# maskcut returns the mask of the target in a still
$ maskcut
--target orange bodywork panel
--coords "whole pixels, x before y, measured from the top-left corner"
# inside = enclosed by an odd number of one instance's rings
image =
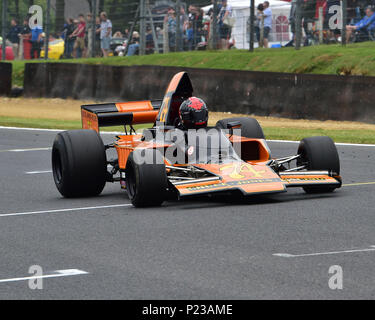
[[[291,187],[298,186],[303,187],[304,185],[308,185],[310,186],[316,184],[328,184],[337,185],[341,179],[341,177],[333,177],[326,175],[303,175],[305,176],[293,175],[292,173],[289,175],[284,175],[280,178],[285,182],[286,187]]]
[[[82,109],[81,110],[82,128],[85,129],[91,129],[97,131],[95,132],[99,132],[98,116],[94,113],[92,113],[86,110]]]
[[[280,178],[274,171],[265,165],[260,165],[241,162],[232,162],[234,163],[222,164],[200,164],[195,166],[204,169],[220,177],[221,180],[190,184],[178,185],[176,187],[182,196],[187,195],[235,189],[239,189],[245,194],[284,192],[286,191],[283,181]]]

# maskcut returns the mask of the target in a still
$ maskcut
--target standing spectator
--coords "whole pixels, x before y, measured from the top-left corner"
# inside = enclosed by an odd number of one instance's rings
[[[269,40],[268,40],[270,32],[272,28],[272,12],[269,6],[270,6],[269,2],[267,1],[266,1],[263,3],[264,9],[263,13],[264,17],[264,31],[263,35],[264,39],[263,40],[265,49],[266,48],[268,48],[268,46]]]
[[[19,55],[19,59],[25,59],[30,52],[30,50],[28,50],[26,55],[24,54],[25,50],[25,45],[26,41],[28,43],[30,42],[26,40],[29,40],[31,36],[31,30],[29,26],[29,20],[27,17],[23,22],[23,26],[21,27],[20,36],[21,40],[20,42]],[[27,51],[27,46],[26,49]]]
[[[64,36],[65,44],[64,57],[68,59],[72,58],[72,55],[74,43],[75,39],[70,36],[73,34],[74,30],[74,21],[72,18],[68,18],[63,32],[65,33],[65,38]]]
[[[155,49],[154,43],[152,31],[153,30],[149,27],[147,27],[146,34],[146,54],[150,54],[154,53],[154,47]]]
[[[79,22],[77,27],[74,31],[72,35],[69,37],[74,37],[76,38],[73,49],[75,53],[75,58],[81,58],[83,53],[85,49],[85,35],[86,25],[85,18],[83,14],[79,14]]]
[[[264,7],[262,3],[258,5],[257,10],[255,24],[255,28],[256,38],[259,44],[259,47],[263,47],[262,46],[260,42],[260,30],[262,26],[261,24],[262,24],[263,15]]]
[[[19,53],[19,45],[20,39],[19,37],[21,32],[21,28],[18,24],[18,22],[17,20],[13,18],[11,21],[11,28],[9,32],[6,37],[12,44],[12,48],[15,59],[18,59]]]
[[[232,8],[229,4],[228,6],[227,0],[222,0],[222,5],[221,9],[219,13],[219,28],[221,43],[221,48],[223,49],[227,49],[228,47],[228,43],[231,36],[231,27],[229,24],[225,23],[227,18],[230,18],[232,14]]]
[[[192,24],[193,30],[193,47],[195,48],[199,41],[200,36],[200,32],[202,28],[202,20],[203,16],[198,8],[192,5],[190,5],[188,9],[189,13],[189,20]]]
[[[101,46],[102,52],[104,57],[108,57],[109,49],[110,51],[110,42],[112,35],[112,25],[111,21],[107,18],[107,13],[103,11],[100,15],[101,23],[100,32]]]
[[[290,47],[294,46],[295,35],[296,17],[296,1],[298,0],[292,0],[291,5],[289,17],[289,23],[292,35],[292,39],[284,46],[286,47]]]
[[[43,34],[43,30],[41,26],[35,26],[35,27],[31,29],[31,52],[30,50],[31,59],[35,59],[35,58],[39,59],[40,58],[40,54],[43,41],[42,34]]]
[[[176,19],[176,14],[173,8],[170,8],[166,17],[166,20],[168,28],[169,49],[170,52],[175,52],[176,50],[176,26],[177,28]]]
[[[191,51],[193,47],[194,35],[193,27],[192,22],[188,22],[187,31],[186,29],[186,34],[187,50],[190,51]]]

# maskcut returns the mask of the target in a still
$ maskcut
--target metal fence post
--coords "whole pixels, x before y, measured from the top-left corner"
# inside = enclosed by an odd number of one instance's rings
[[[344,47],[346,44],[346,29],[347,11],[347,0],[341,0],[342,20],[341,38],[342,44]]]
[[[7,0],[3,0],[2,3],[3,4],[2,9],[2,60],[5,60],[6,58],[6,38],[7,16]]]
[[[96,0],[92,0],[92,23],[91,38],[92,36],[91,43],[91,56],[93,59],[96,55],[95,49],[96,47],[96,24],[97,6],[97,2]]]
[[[175,37],[176,42],[175,47],[176,45],[176,52],[182,51],[180,50],[183,48],[180,48],[181,44],[181,28],[180,23],[181,5],[180,0],[177,0],[176,3],[176,39]]]
[[[250,19],[249,32],[250,38],[249,49],[252,53],[254,50],[254,33],[255,15],[255,2],[256,1],[252,0],[250,2]]]
[[[319,44],[322,44],[323,42],[323,7],[319,7],[319,18],[318,22],[319,32]]]
[[[301,45],[302,31],[302,4],[303,0],[297,0],[296,5],[296,21],[295,40],[295,49],[298,50],[299,50]]]
[[[217,32],[218,30],[217,25],[218,27],[218,16],[217,18],[218,10],[218,5],[217,0],[214,0],[213,3],[213,8],[212,27],[212,49],[215,50],[217,49],[217,44],[218,36]]]
[[[264,16],[262,15],[260,23],[260,34],[259,47],[262,48],[264,47]]]
[[[139,54],[141,55],[145,55],[145,35],[146,31],[145,24],[145,0],[140,0],[140,39]]]
[[[50,17],[51,1],[49,0],[47,0],[46,17],[46,30],[45,35],[46,33],[45,42],[45,52],[44,59],[47,60],[48,60],[49,46],[50,26]]]

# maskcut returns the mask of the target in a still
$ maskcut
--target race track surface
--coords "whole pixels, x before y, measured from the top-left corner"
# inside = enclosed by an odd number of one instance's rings
[[[315,299],[375,299],[375,235],[375,176],[375,146],[338,146],[345,186],[333,194],[323,195],[307,195],[300,189],[293,189],[284,194],[240,200],[229,197],[202,198],[192,201],[168,202],[160,208],[136,209],[130,206],[126,193],[120,189],[118,184],[108,184],[101,197],[86,199],[63,199],[55,187],[51,173],[50,150],[56,132],[13,129],[0,129],[0,299]],[[31,290],[27,279],[31,265],[41,265],[45,276],[42,290]],[[284,156],[296,153],[297,143],[269,142],[273,156]],[[343,271],[343,290],[329,289],[329,267],[339,265]],[[79,269],[65,275],[56,270]],[[112,138],[105,134],[104,139],[109,142]]]

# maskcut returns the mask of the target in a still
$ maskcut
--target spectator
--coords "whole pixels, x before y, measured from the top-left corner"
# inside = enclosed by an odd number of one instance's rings
[[[187,50],[190,51],[191,51],[193,47],[194,37],[193,25],[192,22],[188,22],[187,31],[186,29],[186,34]]]
[[[195,49],[195,47],[198,43],[200,38],[200,34],[202,27],[202,20],[203,16],[198,8],[192,5],[190,5],[188,9],[189,13],[189,17],[188,15],[189,20],[192,24],[193,30],[193,46]]]
[[[230,18],[232,14],[232,8],[229,4],[228,6],[227,0],[222,0],[222,5],[219,14],[219,22],[220,44],[220,48],[225,49],[229,48],[228,47],[228,42],[231,36],[231,27],[227,22],[227,18]]]
[[[19,57],[21,59],[25,59],[25,56],[27,55],[24,54],[25,50],[24,44],[31,36],[31,30],[29,26],[29,18],[25,18],[23,22],[23,26],[21,27],[20,36],[20,37],[22,41],[20,42]],[[30,50],[27,52],[30,53]]]
[[[31,59],[35,59],[35,58],[39,59],[40,58],[40,54],[43,41],[42,34],[43,34],[43,30],[41,26],[35,25],[31,30],[31,41],[30,39],[31,45],[31,49],[30,53]]]
[[[12,49],[16,60],[17,58],[18,60],[19,52],[19,45],[20,39],[19,37],[21,32],[21,28],[18,24],[18,22],[17,20],[13,18],[11,21],[11,28],[7,36],[6,37],[12,44]]]
[[[108,57],[108,55],[110,48],[110,41],[112,37],[112,24],[110,20],[108,18],[106,12],[102,12],[100,15],[101,23],[100,32],[101,46],[102,52],[104,57]]]
[[[264,18],[264,30],[263,37],[264,47],[267,48],[268,48],[268,44],[269,40],[268,40],[270,32],[272,28],[272,12],[269,6],[270,6],[269,2],[267,1],[266,0],[263,4],[264,8],[263,14]]]
[[[176,51],[176,26],[177,28],[176,21],[176,15],[174,9],[170,8],[166,17],[168,26],[168,30],[169,48],[170,52],[172,52]]]
[[[127,56],[132,56],[136,54],[139,49],[139,39],[140,37],[138,32],[136,31],[133,32],[132,40],[129,44],[128,53],[127,51]]]
[[[73,48],[75,40],[71,35],[73,34],[75,28],[74,24],[74,20],[72,18],[68,18],[63,32],[65,33],[65,47],[64,54],[65,58],[69,59],[72,58]]]
[[[75,37],[76,39],[74,43],[74,47],[73,49],[75,53],[75,58],[81,58],[85,49],[85,35],[86,25],[85,18],[83,14],[79,14],[79,22],[77,27],[74,31],[70,36],[71,38]]]
[[[154,43],[153,39],[152,30],[150,27],[147,27],[146,34],[146,54],[150,54],[154,53]]]
[[[375,30],[375,15],[374,11],[371,7],[367,7],[365,11],[365,17],[353,26],[349,25],[346,26],[346,31],[347,43],[353,33],[354,32],[358,32],[360,33],[360,37],[365,40],[369,40],[372,34]]]
[[[116,31],[113,36],[113,38],[123,38],[123,36],[121,32],[120,31]]]
[[[127,27],[124,31],[124,34],[123,35],[125,39],[129,39],[129,30]]]

